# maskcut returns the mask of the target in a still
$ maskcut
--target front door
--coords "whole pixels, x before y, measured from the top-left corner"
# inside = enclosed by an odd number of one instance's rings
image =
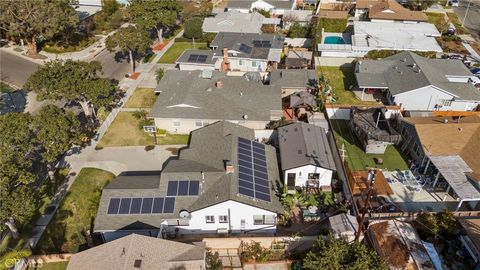
[[[295,173],[288,173],[287,178],[287,186],[288,190],[293,190],[295,189],[295,185],[296,175]]]

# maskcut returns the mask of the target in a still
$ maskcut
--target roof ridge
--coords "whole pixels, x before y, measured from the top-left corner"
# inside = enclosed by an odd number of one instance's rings
[[[136,235],[135,233],[133,234],[131,234],[131,235],[128,247],[127,252],[124,263],[123,264],[123,269],[126,270],[127,268],[127,263],[129,260],[130,254],[131,256],[131,251],[133,242]]]

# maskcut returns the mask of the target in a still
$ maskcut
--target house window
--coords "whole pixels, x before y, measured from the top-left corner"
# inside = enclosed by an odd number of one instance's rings
[[[203,125],[202,121],[195,121],[195,126],[198,127],[202,127]]]
[[[220,215],[219,218],[219,223],[228,223],[228,216],[226,215]]]
[[[244,66],[244,64],[245,64],[243,59],[239,59],[239,66]]]
[[[275,215],[254,215],[253,217],[254,225],[274,225],[275,223]]]
[[[314,179],[318,180],[320,178],[320,174],[318,173],[309,173],[308,175],[308,179]]]
[[[174,121],[173,122],[173,126],[176,127],[180,127],[181,124],[180,121],[176,120]]]
[[[258,61],[252,61],[252,67],[256,67],[260,64],[259,63]]]
[[[448,99],[441,99],[440,102],[442,106],[446,106],[447,107],[451,106],[452,102],[452,100]]]
[[[206,223],[215,223],[214,216],[205,216],[206,220]]]

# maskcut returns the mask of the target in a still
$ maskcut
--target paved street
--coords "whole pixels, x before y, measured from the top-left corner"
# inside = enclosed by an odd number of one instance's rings
[[[0,51],[0,77],[2,81],[8,82],[21,88],[25,83],[30,75],[35,72],[39,65],[33,62],[11,54],[7,52]]]
[[[123,59],[119,61],[115,60],[115,53],[111,53],[107,50],[104,50],[92,60],[98,61],[102,64],[104,75],[102,76],[115,79],[119,81],[124,77],[124,75],[130,72],[130,65],[126,59]]]
[[[467,17],[465,19],[465,26],[475,38],[480,39],[480,0],[471,0],[470,7],[468,11]],[[469,0],[465,0],[461,0],[459,6],[452,8],[457,15],[461,22],[463,21],[468,4]]]

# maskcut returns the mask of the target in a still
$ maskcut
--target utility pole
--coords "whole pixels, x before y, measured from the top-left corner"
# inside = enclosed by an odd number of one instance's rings
[[[368,186],[365,200],[364,201],[363,210],[361,216],[359,220],[359,225],[358,230],[355,237],[355,242],[358,242],[361,234],[363,232],[364,226],[364,222],[365,216],[367,212],[367,208],[370,203],[371,196],[373,195],[376,172],[378,172],[374,169],[369,169],[367,178]]]
[[[469,10],[471,3],[472,0],[469,0],[466,11],[464,17],[462,21],[462,25],[460,26],[464,27],[464,24]]]

